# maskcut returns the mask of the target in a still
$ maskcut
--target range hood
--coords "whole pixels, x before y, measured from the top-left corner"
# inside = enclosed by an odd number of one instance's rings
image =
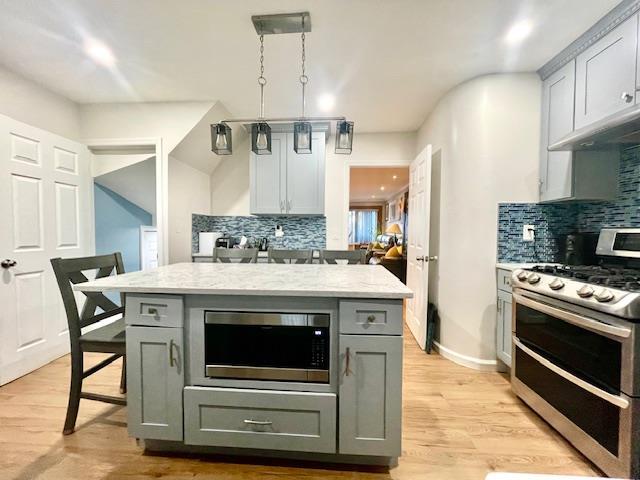
[[[640,105],[636,105],[623,111],[603,119],[593,124],[575,131],[548,147],[548,151],[572,151],[609,149],[618,146],[628,147],[640,145]]]

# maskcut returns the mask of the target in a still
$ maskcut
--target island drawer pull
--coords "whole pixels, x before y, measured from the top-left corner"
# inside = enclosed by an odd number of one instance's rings
[[[272,425],[274,423],[271,421],[259,421],[251,419],[244,419],[244,423],[248,425],[268,426]]]
[[[169,343],[168,353],[169,355],[169,361],[170,367],[173,367],[175,363],[173,355],[174,342],[172,338]]]
[[[369,323],[373,323],[376,319],[376,316],[372,314],[370,314],[367,318],[367,320]]]
[[[349,376],[350,368],[350,347],[348,347],[346,348],[345,359],[346,363],[345,372],[345,376]]]

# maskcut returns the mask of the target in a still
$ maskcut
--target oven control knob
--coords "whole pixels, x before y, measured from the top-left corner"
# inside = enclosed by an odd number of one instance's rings
[[[577,290],[577,294],[582,298],[588,298],[592,296],[594,292],[593,288],[592,287],[588,285],[584,285],[584,286]]]
[[[521,270],[517,275],[518,280],[522,281],[522,282],[526,281],[529,276],[529,272],[525,271],[526,270]]]
[[[563,288],[565,284],[564,283],[561,279],[557,278],[555,278],[549,283],[549,287],[554,291],[559,290]]]
[[[598,302],[608,302],[614,299],[614,295],[610,290],[603,288],[603,289],[596,293],[594,296]]]
[[[528,283],[533,284],[531,285],[539,283],[541,279],[539,275],[535,273],[531,273],[527,278]]]

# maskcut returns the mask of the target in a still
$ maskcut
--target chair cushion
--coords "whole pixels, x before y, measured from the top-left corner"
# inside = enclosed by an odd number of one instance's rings
[[[125,347],[125,324],[124,319],[120,319],[107,325],[95,329],[80,336],[80,342],[83,346],[83,350],[88,351],[96,351],[108,353],[114,352],[116,353]]]

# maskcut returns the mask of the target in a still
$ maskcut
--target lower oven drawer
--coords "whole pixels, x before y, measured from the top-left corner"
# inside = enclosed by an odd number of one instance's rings
[[[319,393],[195,387],[185,387],[184,392],[184,435],[186,444],[243,448],[331,453],[336,453],[336,395]]]
[[[614,457],[618,458],[621,440],[621,426],[628,418],[629,401],[625,397],[606,392],[576,377],[562,369],[514,337],[515,351],[515,378],[520,381]],[[556,418],[548,418],[553,425]],[[621,443],[628,443],[628,438]]]

